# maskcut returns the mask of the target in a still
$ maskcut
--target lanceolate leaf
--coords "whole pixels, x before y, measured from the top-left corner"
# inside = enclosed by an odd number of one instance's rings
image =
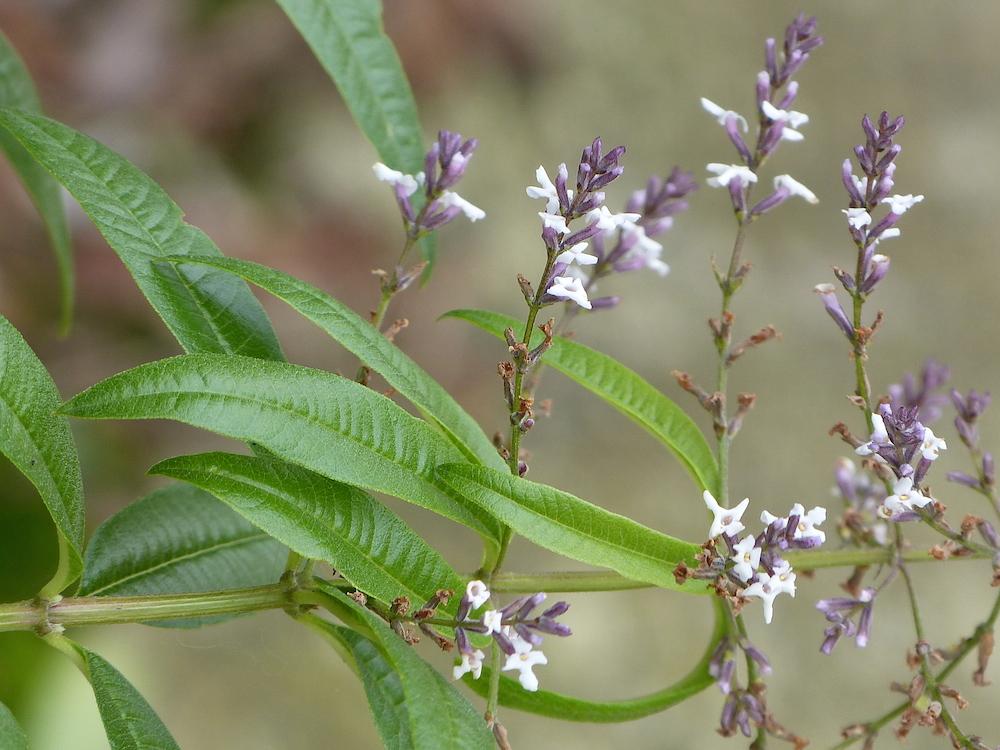
[[[151,179],[121,157],[95,141],[62,124],[40,116],[8,109],[0,111],[0,131],[12,136],[71,193],[131,273],[138,286],[185,350],[240,354],[278,360],[284,358],[264,310],[243,281],[223,272],[205,268],[181,270],[174,264],[163,262],[163,257],[188,254],[219,255],[220,251],[202,231],[184,222],[180,208]]]
[[[59,268],[62,303],[62,331],[68,330],[73,308],[74,284],[73,259],[69,233],[58,184],[32,157],[10,133],[0,128],[0,147],[21,179],[45,225]],[[25,65],[9,41],[0,32],[0,108],[8,107],[34,113],[41,111],[38,95]]]
[[[62,407],[62,413],[80,417],[115,419],[172,419],[241,440],[257,443],[276,456],[338,481],[396,496],[474,528],[488,538],[497,538],[496,522],[475,505],[453,498],[433,471],[438,464],[462,461],[462,454],[433,428],[411,415],[389,399],[346,378],[300,366],[236,356],[193,354],[150,363],[114,376],[81,393]]]
[[[653,584],[659,587],[701,593],[705,592],[705,583],[694,581],[678,587],[672,571],[679,561],[693,562],[698,546],[668,536],[561,491],[488,468],[463,464],[438,467],[438,472],[457,494],[478,504],[518,533],[536,544],[570,558],[600,567],[609,568],[628,578]]]
[[[96,530],[87,547],[79,595],[85,596],[132,596],[204,592],[266,585],[279,580],[288,551],[277,541],[246,521],[208,493],[185,484],[172,484],[138,500],[107,520]],[[162,622],[154,624],[193,627],[225,618],[204,618]]]
[[[383,659],[373,659],[370,674],[363,677],[370,704],[382,737],[390,748],[411,748],[433,750],[489,750],[496,747],[483,719],[461,694],[434,669],[420,658],[415,651],[375,615],[332,587],[326,587],[327,594],[349,612],[351,620],[360,620],[364,625],[364,637],[376,646]],[[398,689],[389,675],[389,667],[398,679]],[[365,668],[365,663],[354,656],[359,671]],[[400,744],[392,744],[393,737],[402,737]],[[331,629],[338,626],[325,623]],[[395,702],[401,697],[402,703]]]
[[[284,301],[305,317],[314,323],[384,378],[394,389],[416,406],[425,417],[439,425],[446,435],[473,461],[503,469],[505,465],[491,441],[467,412],[425,371],[369,323],[337,300],[320,290],[287,274],[255,263],[224,257],[213,256],[206,258],[183,258],[185,265],[194,263],[211,266],[237,275]]]
[[[179,750],[178,745],[153,709],[137,690],[110,664],[97,654],[75,645],[83,660],[87,675],[92,686],[108,740],[112,750]]]
[[[724,634],[728,616],[720,599],[713,598],[714,628],[710,641],[699,662],[678,681],[658,691],[633,699],[609,701],[595,701],[585,700],[550,691],[526,692],[515,679],[501,675],[499,702],[506,707],[569,721],[600,723],[613,723],[631,721],[664,711],[695,695],[714,683],[714,678],[708,673],[709,662],[719,641]],[[488,667],[477,681],[467,674],[463,679],[466,685],[484,697],[488,694],[489,672]],[[648,669],[656,669],[655,664],[648,664]]]
[[[149,471],[183,480],[209,491],[246,519],[306,558],[324,560],[360,590],[386,603],[405,595],[418,607],[441,588],[459,589],[463,583],[442,557],[399,518],[362,491],[284,461],[218,452],[167,459]]]
[[[55,385],[48,373],[20,334],[6,319],[0,316],[0,451],[34,484],[51,515],[60,538],[61,568],[46,589],[47,594],[54,595],[78,578],[81,570],[85,517],[83,490],[78,456],[67,420],[54,414],[61,400]]]
[[[567,376],[606,401],[645,429],[669,448],[689,471],[700,488],[717,493],[718,467],[713,454],[701,431],[682,409],[637,374],[614,359],[578,343],[556,337],[552,347],[543,357],[542,362]],[[455,310],[445,316],[465,320],[500,338],[508,326],[518,327],[521,323],[507,316],[481,310]],[[536,331],[539,341],[542,334]]]
[[[2,703],[0,703],[0,746],[6,750],[28,750],[29,746],[27,736],[9,709]]]
[[[376,149],[382,161],[391,167],[412,174],[423,169],[423,139],[414,98],[394,46],[383,30],[381,0],[277,0],[279,4],[305,39],[320,63],[333,80],[358,126]],[[426,260],[434,263],[434,245],[432,234],[420,242]]]

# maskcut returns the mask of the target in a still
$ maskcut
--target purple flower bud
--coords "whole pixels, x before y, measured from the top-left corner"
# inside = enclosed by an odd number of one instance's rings
[[[739,131],[737,118],[734,114],[730,114],[726,119],[725,124],[726,133],[745,163],[749,165],[751,161],[751,154]]]
[[[947,473],[946,477],[948,481],[963,485],[977,490],[980,486],[980,482],[979,479],[963,472],[957,471],[952,471]]]
[[[518,623],[514,627],[515,632],[523,639],[532,644],[532,646],[536,647],[540,646],[543,641],[542,637],[529,628],[526,624]]]
[[[853,342],[855,334],[854,328],[848,319],[845,312],[837,299],[834,288],[832,284],[819,284],[813,290],[819,294],[828,313],[849,340]]]
[[[834,267],[833,270],[835,276],[841,283],[845,290],[850,293],[854,291],[855,287],[855,282],[853,276],[849,273],[838,267]]]
[[[765,42],[765,68],[769,76],[769,81],[776,81],[778,77],[776,49],[776,43],[774,38],[768,38]]]
[[[532,625],[537,629],[543,632],[562,637],[566,637],[572,635],[571,628],[548,617],[542,616],[537,619]]]
[[[751,215],[761,215],[775,208],[783,203],[789,198],[790,194],[789,190],[785,187],[781,187],[757,203],[750,211]]]
[[[467,635],[463,628],[455,628],[455,636],[456,646],[461,653],[466,654],[472,654],[473,650]]]
[[[745,210],[745,198],[744,187],[741,179],[737,178],[732,178],[727,185],[732,203],[735,211],[741,213]]]
[[[866,294],[870,293],[881,280],[887,275],[890,265],[890,261],[889,257],[881,254],[875,254],[872,257],[867,270],[867,274],[861,286],[861,291]]]
[[[988,520],[981,520],[978,525],[979,531],[986,542],[995,549],[1000,549],[1000,536],[993,525]]]
[[[850,159],[845,159],[842,165],[842,182],[850,198],[850,205],[853,207],[860,207],[865,205],[865,197],[861,195],[853,179],[853,171]]]
[[[554,618],[558,617],[567,612],[570,607],[570,604],[564,601],[560,601],[546,609],[542,614],[543,617]]]
[[[609,310],[618,306],[621,300],[620,296],[605,296],[603,297],[595,298],[591,299],[592,311],[605,310]]]
[[[567,189],[568,173],[568,169],[565,163],[561,163],[558,168],[555,185],[560,205],[560,210],[565,213],[569,210],[570,205],[570,201]]]
[[[987,485],[991,485],[995,484],[995,470],[994,459],[991,452],[988,451],[984,453],[982,461],[983,474]]]
[[[515,649],[510,639],[504,634],[501,632],[497,631],[492,634],[493,639],[500,648],[508,657],[515,653]]]
[[[460,206],[449,206],[435,213],[430,213],[436,210],[439,205],[437,201],[428,208],[428,214],[421,223],[422,230],[431,230],[436,229],[454,220],[461,212]]]
[[[755,90],[758,110],[760,109],[764,101],[768,101],[770,96],[771,86],[771,76],[766,69],[757,74]]]
[[[872,159],[865,148],[859,145],[854,147],[854,152],[860,166],[865,173],[870,176],[873,172],[873,164]]]
[[[438,142],[434,142],[431,146],[426,155],[424,163],[424,168],[426,184],[425,185],[426,195],[430,196],[434,194],[436,187],[436,183],[437,165],[440,154],[440,146]]]
[[[781,109],[788,109],[794,102],[797,96],[799,86],[796,81],[790,81],[787,86],[785,95],[781,100],[778,106]]]
[[[598,190],[605,187],[624,173],[624,168],[620,166],[616,166],[609,170],[599,175],[592,181],[589,187],[590,190]]]

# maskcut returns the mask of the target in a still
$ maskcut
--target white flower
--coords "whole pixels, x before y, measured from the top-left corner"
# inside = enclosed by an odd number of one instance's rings
[[[381,162],[378,162],[373,165],[373,172],[378,180],[400,187],[402,191],[407,197],[413,194],[423,182],[423,174],[421,173],[415,177],[390,168]]]
[[[543,228],[551,228],[560,234],[568,234],[570,230],[568,229],[565,218],[561,215],[542,212],[538,212],[538,216],[542,219]]]
[[[529,197],[535,199],[547,199],[546,212],[552,215],[559,210],[560,204],[558,193],[554,183],[549,178],[546,171],[543,166],[539,166],[536,172],[536,179],[538,182],[538,186],[530,186],[526,188],[526,192]],[[559,168],[561,173],[566,170],[566,165],[562,163]],[[572,200],[573,195],[573,191],[567,190],[568,197]]]
[[[471,609],[476,609],[484,604],[490,597],[490,593],[486,585],[481,580],[472,580],[467,584],[466,597],[471,603]]]
[[[641,257],[646,267],[665,277],[669,271],[669,266],[659,258],[663,250],[662,244],[648,237],[644,228],[637,224],[625,223],[622,228],[625,234],[630,238],[634,238],[635,243],[629,251],[629,257],[635,255]]]
[[[706,98],[702,97],[700,100],[702,106],[709,114],[713,116],[720,125],[726,126],[729,116],[735,117],[742,127],[744,133],[748,132],[748,124],[746,119],[741,115],[734,111],[725,109]]]
[[[872,223],[872,217],[865,208],[849,208],[841,210],[847,217],[849,225],[854,229],[859,230]]]
[[[911,477],[904,477],[897,480],[893,488],[893,494],[887,497],[879,509],[879,514],[886,518],[890,518],[906,511],[911,511],[915,508],[922,508],[934,500],[913,489],[913,481]]]
[[[889,437],[882,416],[878,414],[872,414],[873,431],[870,437],[869,441],[857,447],[855,450],[856,455],[866,456],[873,455],[878,447],[889,443]]]
[[[757,176],[754,172],[744,165],[714,163],[710,163],[705,166],[707,171],[718,176],[709,178],[706,183],[710,186],[719,188],[727,187],[733,179],[738,179],[744,184],[753,183],[757,183]]]
[[[883,240],[899,237],[902,231],[897,227],[893,227],[885,230],[876,238],[874,238],[872,242],[876,245]]]
[[[598,258],[585,252],[588,246],[588,242],[580,242],[565,250],[556,257],[556,261],[563,263],[570,264],[575,261],[581,265],[592,265],[598,263]]]
[[[483,219],[486,215],[483,210],[463,198],[456,193],[449,191],[445,191],[438,200],[446,207],[450,207],[454,206],[460,208],[463,214],[472,222]]]
[[[614,214],[605,206],[601,206],[590,211],[586,215],[586,220],[588,225],[596,225],[601,231],[608,232],[629,224],[633,224],[641,219],[641,215],[636,213],[626,213]]]
[[[773,567],[774,575],[769,575],[765,572],[759,573],[755,582],[741,592],[744,597],[759,597],[762,601],[765,623],[769,624],[773,617],[773,602],[778,595],[785,593],[795,597],[795,575],[787,562],[783,561]]]
[[[761,103],[761,109],[765,116],[772,121],[779,122],[784,125],[781,136],[783,140],[800,141],[804,137],[797,129],[808,123],[809,119],[808,115],[797,111],[780,109],[776,107],[770,102],[766,100]]]
[[[936,460],[939,456],[939,451],[948,449],[945,440],[937,437],[930,428],[925,427],[923,439],[920,448],[921,453],[924,459],[932,461]]]
[[[804,539],[818,538],[821,545],[825,542],[825,532],[816,528],[826,521],[827,512],[825,508],[818,506],[807,512],[801,504],[795,502],[788,516],[797,515],[799,520],[793,536],[794,539]]]
[[[501,631],[502,624],[502,612],[497,610],[487,610],[483,615],[483,624],[487,629],[485,634],[489,635],[493,633]]]
[[[714,538],[724,533],[734,537],[746,528],[740,521],[749,505],[749,498],[746,498],[734,508],[729,509],[721,507],[711,493],[705,489],[703,499],[714,518],[709,531],[708,538]]]
[[[819,202],[815,194],[805,186],[789,175],[785,174],[774,177],[774,186],[776,190],[782,188],[787,189],[791,196],[798,196],[810,203],[815,204]]]
[[[472,654],[462,653],[461,662],[453,667],[453,676],[456,681],[467,673],[472,672],[474,679],[479,679],[482,669],[485,655],[483,651],[477,649]]]
[[[889,204],[890,211],[897,215],[901,215],[914,206],[924,200],[924,196],[911,194],[901,195],[896,194],[885,198],[880,202]]]
[[[749,535],[734,546],[735,553],[730,559],[736,563],[732,571],[743,581],[748,582],[753,578],[760,561],[762,549],[756,546],[756,540],[753,535]]]
[[[580,306],[586,309],[592,309],[592,305],[588,297],[580,278],[565,276],[555,276],[552,285],[546,290],[547,294],[560,298],[574,301]]]
[[[547,659],[543,652],[534,649],[527,651],[519,652],[509,655],[502,671],[519,670],[518,679],[522,687],[529,692],[538,691],[538,680],[532,671],[534,666],[547,664]]]

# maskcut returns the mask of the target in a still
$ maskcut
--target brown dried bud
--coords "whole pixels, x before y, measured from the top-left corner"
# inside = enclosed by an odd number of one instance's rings
[[[368,600],[366,595],[360,591],[356,590],[346,594],[358,604],[362,606],[367,606]]]
[[[399,318],[394,321],[383,334],[388,341],[393,342],[398,333],[409,326],[409,321],[405,318]]]
[[[454,644],[426,623],[420,623],[419,626],[420,630],[432,640],[442,651],[449,652],[454,648]]]
[[[526,302],[531,306],[534,304],[534,300],[535,294],[531,282],[526,277],[519,273],[517,276],[517,281]]]
[[[678,585],[684,585],[690,576],[690,570],[686,564],[682,561],[675,566],[673,573],[675,580]]]
[[[404,596],[400,596],[393,600],[390,606],[390,610],[393,615],[400,616],[405,616],[410,609],[411,603],[408,597]]]
[[[939,691],[944,696],[950,698],[955,701],[956,705],[959,710],[964,710],[969,706],[969,702],[955,689],[947,685],[939,684]]]
[[[973,676],[973,681],[976,686],[986,686],[990,684],[985,675],[994,647],[994,635],[993,631],[988,631],[981,637],[978,645],[977,658],[977,663],[978,667]]]
[[[752,348],[760,345],[774,338],[780,338],[780,334],[773,325],[767,325],[730,350],[726,358],[726,366],[730,366],[747,351]]]

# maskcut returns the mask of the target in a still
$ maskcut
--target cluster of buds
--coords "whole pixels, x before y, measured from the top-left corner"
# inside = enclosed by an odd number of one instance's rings
[[[425,156],[425,170],[414,175],[395,170],[380,162],[373,164],[373,171],[377,179],[390,185],[399,208],[407,240],[397,268],[391,274],[380,270],[374,272],[380,277],[382,292],[390,296],[405,289],[419,277],[425,265],[421,263],[405,270],[400,265],[408,251],[418,240],[455,219],[461,213],[473,222],[485,218],[485,212],[452,190],[464,174],[478,142],[475,138],[463,140],[459,133],[442,130]],[[423,191],[423,207],[416,211],[411,199],[419,191]]]
[[[876,125],[866,114],[861,122],[867,141],[855,147],[854,152],[863,177],[854,175],[850,158],[843,161],[842,178],[849,200],[848,208],[842,210],[846,217],[849,231],[858,251],[857,267],[854,274],[839,268],[833,268],[837,279],[852,298],[864,300],[887,275],[890,265],[889,256],[874,252],[881,241],[900,236],[900,230],[896,225],[901,216],[924,199],[923,195],[891,194],[894,184],[895,160],[902,148],[893,140],[905,122],[903,117],[892,118],[883,110]],[[879,319],[870,328],[856,330],[837,298],[834,285],[826,283],[815,286],[829,315],[853,345],[864,345],[877,327]],[[876,220],[873,213],[881,203],[889,206],[884,216]]]
[[[981,451],[977,424],[980,417],[992,401],[989,393],[978,393],[972,389],[966,396],[953,389],[951,393],[951,399],[957,413],[954,422],[957,431],[961,440],[972,452],[978,460],[978,476],[974,477],[962,472],[949,472],[947,478],[951,481],[968,486],[990,496],[995,483],[995,468],[994,459],[991,453]]]
[[[721,639],[711,656],[708,669],[709,673],[714,679],[721,692],[725,695],[730,695],[734,690],[733,681],[736,671],[738,653],[742,654],[756,663],[761,674],[770,674],[772,670],[769,662],[765,655],[745,638],[728,635]]]
[[[932,464],[947,447],[946,442],[918,420],[919,407],[893,406],[884,402],[872,416],[873,430],[868,441],[856,446],[856,454],[871,458],[878,469],[890,469],[893,477],[893,492],[884,499],[877,513],[883,518],[894,521],[906,521],[919,519],[921,515],[917,511],[935,502],[934,498],[925,493],[920,486]]]
[[[735,211],[741,219],[752,219],[775,208],[795,195],[811,203],[819,202],[814,193],[788,174],[774,177],[774,191],[747,210],[748,188],[758,181],[757,171],[767,158],[773,154],[782,141],[800,141],[805,137],[799,129],[810,121],[806,114],[790,109],[798,93],[798,83],[792,79],[808,58],[811,51],[823,43],[823,38],[815,34],[817,20],[800,14],[786,28],[781,53],[774,38],[767,39],[765,45],[765,69],[758,73],[755,88],[758,124],[756,142],[752,150],[742,136],[749,131],[747,119],[738,113],[720,106],[706,98],[701,98],[701,105],[725,130],[739,156],[740,162],[731,164],[709,163],[706,170],[713,176],[708,179],[709,186],[728,190]]]
[[[494,648],[500,648],[506,656],[502,671],[517,671],[520,684],[527,691],[538,691],[538,681],[533,671],[534,666],[547,664],[547,658],[539,648],[543,640],[542,634],[564,637],[572,634],[570,628],[556,620],[570,608],[568,603],[560,601],[538,614],[533,613],[546,598],[546,594],[539,593],[519,598],[499,610],[489,608],[474,618],[472,613],[485,605],[492,596],[483,581],[474,580],[469,582],[458,608],[455,629],[455,644],[462,660],[454,666],[453,675],[456,680],[470,672],[475,680],[480,677],[485,657],[484,652],[473,645],[469,633],[491,636]]]
[[[601,233],[620,229],[625,223],[634,224],[642,217],[635,213],[613,214],[605,205],[605,188],[622,174],[624,169],[619,163],[625,152],[624,146],[617,146],[604,154],[601,138],[597,138],[583,150],[576,174],[575,190],[568,187],[569,171],[565,163],[558,165],[555,181],[551,180],[542,165],[535,171],[538,185],[526,187],[528,197],[546,200],[546,209],[538,214],[542,222],[542,239],[548,254],[547,273],[541,284],[544,293],[538,299],[527,281],[519,281],[529,306],[551,304],[562,301],[571,301],[588,310],[595,308],[582,281],[587,275],[581,275],[575,267],[596,265],[601,258],[588,252],[590,240]],[[573,221],[585,217],[585,227],[574,232],[569,226]],[[610,306],[602,300],[597,308]]]
[[[780,554],[788,549],[811,549],[825,543],[825,533],[817,527],[826,521],[826,510],[819,506],[807,511],[799,502],[793,505],[787,516],[779,517],[763,510],[759,519],[766,527],[756,536],[749,534],[739,540],[739,534],[746,529],[741,519],[749,506],[749,497],[733,508],[723,508],[707,489],[703,494],[703,500],[714,517],[708,534],[709,539],[698,558],[699,568],[692,570],[683,562],[673,572],[679,584],[690,578],[710,581],[718,594],[727,598],[739,609],[748,598],[760,598],[766,624],[772,621],[774,600],[781,594],[795,595],[796,576],[788,562]]]
[[[883,484],[875,480],[870,473],[859,471],[857,466],[851,459],[843,457],[838,460],[834,471],[835,485],[833,494],[840,497],[844,505],[844,510],[840,524],[840,532],[843,539],[861,546],[874,545],[884,546],[890,542],[888,522],[878,513],[888,494]]]
[[[846,636],[854,639],[857,646],[864,649],[870,637],[874,603],[877,590],[872,588],[863,588],[856,597],[837,597],[820,600],[815,607],[824,614],[829,624],[824,633],[825,637],[820,650],[825,654],[829,655],[841,637]]]
[[[930,358],[924,364],[919,374],[915,376],[911,373],[905,373],[900,383],[889,385],[888,390],[890,403],[894,409],[898,407],[907,408],[917,408],[921,422],[929,425],[940,418],[943,408],[948,402],[948,397],[942,390],[950,377],[950,370],[947,366]]]

